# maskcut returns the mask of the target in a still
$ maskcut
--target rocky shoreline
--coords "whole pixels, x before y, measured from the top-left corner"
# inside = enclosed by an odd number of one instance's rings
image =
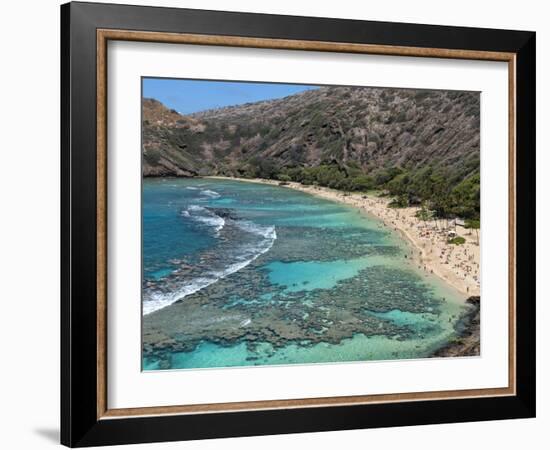
[[[480,296],[471,296],[465,301],[471,307],[458,322],[455,327],[458,337],[449,343],[434,352],[432,357],[449,357],[472,356],[480,356]]]

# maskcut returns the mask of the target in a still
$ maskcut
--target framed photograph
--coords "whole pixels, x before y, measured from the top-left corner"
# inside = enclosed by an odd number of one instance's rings
[[[70,447],[535,417],[535,33],[531,32],[70,2],[61,7],[62,139],[62,343],[62,443]]]

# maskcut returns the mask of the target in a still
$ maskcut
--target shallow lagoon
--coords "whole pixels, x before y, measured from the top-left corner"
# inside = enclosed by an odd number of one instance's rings
[[[145,370],[239,366],[248,365],[312,363],[418,358],[427,357],[436,349],[455,337],[454,326],[464,310],[464,298],[437,278],[420,271],[405,256],[411,252],[408,243],[373,218],[353,208],[286,188],[227,180],[201,179],[145,179],[143,189],[143,360]]]

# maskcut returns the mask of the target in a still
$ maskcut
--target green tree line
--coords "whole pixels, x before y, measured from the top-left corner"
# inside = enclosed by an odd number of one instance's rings
[[[285,182],[293,181],[308,185],[317,185],[344,191],[366,192],[372,190],[382,191],[393,197],[390,206],[399,208],[414,205],[423,205],[433,212],[436,217],[441,218],[459,217],[472,220],[479,220],[480,208],[480,181],[479,170],[460,179],[456,174],[451,174],[442,169],[431,167],[411,171],[398,167],[390,167],[366,175],[359,167],[347,167],[336,164],[324,164],[314,167],[279,167],[274,160],[257,158],[250,161],[242,175],[251,178],[276,179]]]

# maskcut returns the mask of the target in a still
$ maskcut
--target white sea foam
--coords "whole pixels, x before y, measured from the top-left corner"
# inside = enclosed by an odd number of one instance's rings
[[[201,194],[209,197],[215,199],[220,197],[221,196],[218,192],[211,190],[207,189],[205,190],[201,190]]]
[[[215,234],[217,236],[225,225],[225,219],[219,216],[213,212],[201,206],[195,205],[191,205],[187,210],[183,210],[181,213],[182,216],[191,218],[192,219],[214,228]]]
[[[196,190],[200,189],[197,187],[189,186],[184,189],[191,190]]]
[[[175,292],[167,294],[153,292],[148,299],[143,302],[142,314],[146,315],[165,307],[214,283],[242,269],[271,249],[277,237],[275,227],[273,226],[261,226],[249,221],[235,221],[236,225],[245,231],[264,237],[258,244],[248,244],[238,249],[234,257],[234,261],[222,270],[208,272],[204,276],[196,278],[179,287]],[[196,205],[195,210],[199,208],[206,209]]]
[[[239,325],[242,327],[248,326],[251,322],[251,319],[250,318],[243,320]]]
[[[176,293],[169,295],[162,293],[152,293],[148,299],[143,302],[142,314],[146,315],[163,308],[173,303],[179,299],[194,293],[216,282],[218,280],[211,276],[207,277],[196,278],[186,285],[180,287]]]
[[[262,226],[250,221],[244,220],[240,220],[235,222],[238,227],[244,231],[262,236],[265,238],[271,238],[275,239],[276,237],[275,226]]]

